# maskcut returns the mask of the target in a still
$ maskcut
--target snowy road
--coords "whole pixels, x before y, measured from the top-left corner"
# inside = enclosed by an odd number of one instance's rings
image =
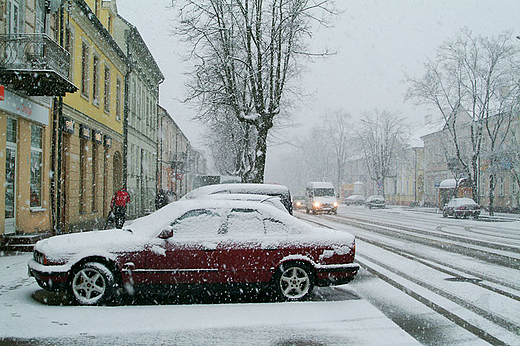
[[[283,303],[271,302],[261,299],[243,299],[239,296],[225,303],[210,300],[196,301],[171,301],[158,304],[151,300],[106,307],[72,306],[65,303],[60,296],[49,294],[39,288],[33,278],[27,276],[27,263],[32,254],[24,254],[12,256],[0,256],[0,344],[87,345],[109,344],[114,345],[309,345],[418,345],[417,341],[346,285],[335,288],[315,289],[310,301]]]
[[[324,226],[348,231],[357,237],[357,260],[363,267],[379,276],[395,287],[466,329],[480,338],[494,344],[520,344],[520,270],[520,222],[505,222],[493,223],[470,220],[443,219],[441,214],[423,213],[396,208],[380,210],[368,210],[362,207],[348,207],[342,206],[337,216],[312,216],[301,214],[297,216]],[[385,295],[380,294],[379,299],[384,301]]]

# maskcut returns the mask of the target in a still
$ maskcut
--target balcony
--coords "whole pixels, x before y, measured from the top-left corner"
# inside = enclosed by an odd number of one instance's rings
[[[28,95],[37,96],[65,96],[65,93],[74,93],[78,88],[71,83],[68,78],[70,65],[70,57],[69,53],[46,34],[11,34],[9,35],[0,35],[0,83],[15,90],[24,90]]]

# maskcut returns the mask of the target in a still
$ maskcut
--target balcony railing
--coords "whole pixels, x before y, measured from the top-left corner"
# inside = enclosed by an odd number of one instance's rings
[[[70,64],[70,55],[66,50],[45,34],[10,34],[6,35],[0,35],[0,80],[4,83],[13,85],[13,87],[26,90],[29,94],[36,95],[62,95],[66,92],[75,92],[77,89],[68,79]]]

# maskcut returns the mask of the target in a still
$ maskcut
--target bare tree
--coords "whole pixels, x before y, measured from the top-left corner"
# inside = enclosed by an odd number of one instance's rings
[[[326,140],[329,144],[334,154],[336,170],[336,185],[338,190],[343,181],[343,174],[347,160],[352,154],[353,137],[352,120],[351,116],[345,112],[337,110],[324,118],[324,132]]]
[[[373,114],[367,113],[361,120],[361,124],[360,128],[357,132],[357,136],[362,149],[369,176],[378,186],[379,193],[384,195],[384,189],[385,179],[390,176],[392,169],[395,165],[397,156],[403,153],[405,140],[407,133],[407,129],[402,118],[397,113],[393,113],[386,111],[375,111]]]
[[[179,2],[180,25],[176,31],[192,44],[191,58],[198,60],[192,79],[188,86],[190,93],[190,99],[197,99],[201,106],[200,118],[212,118],[224,109],[232,114],[238,122],[244,124],[250,139],[255,141],[255,146],[244,156],[246,160],[240,161],[242,178],[249,182],[263,182],[264,176],[268,132],[274,127],[274,119],[281,111],[288,81],[299,71],[299,56],[309,54],[304,40],[311,36],[312,23],[323,21],[323,15],[332,14],[332,0],[184,0]]]
[[[411,84],[407,96],[425,104],[432,105],[443,115],[454,149],[455,158],[459,161],[463,171],[467,176],[472,187],[473,199],[479,200],[477,190],[479,171],[479,161],[484,134],[503,136],[511,113],[507,108],[517,91],[517,83],[513,71],[513,61],[518,51],[510,41],[511,34],[504,33],[496,37],[474,37],[469,30],[463,29],[458,37],[443,44],[438,48],[436,60],[426,62],[426,71],[423,77],[419,79],[408,78]],[[505,123],[501,121],[499,126],[490,125],[494,116],[504,116]],[[461,119],[465,116],[469,117],[466,122]]]

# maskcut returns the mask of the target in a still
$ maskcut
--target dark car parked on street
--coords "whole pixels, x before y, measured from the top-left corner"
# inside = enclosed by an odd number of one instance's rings
[[[383,196],[379,195],[372,195],[367,198],[365,202],[365,207],[368,207],[369,209],[376,208],[385,208],[385,200]]]
[[[443,217],[453,216],[455,218],[466,218],[470,216],[474,217],[475,219],[479,217],[480,213],[480,206],[473,199],[469,198],[453,198],[443,207]]]

